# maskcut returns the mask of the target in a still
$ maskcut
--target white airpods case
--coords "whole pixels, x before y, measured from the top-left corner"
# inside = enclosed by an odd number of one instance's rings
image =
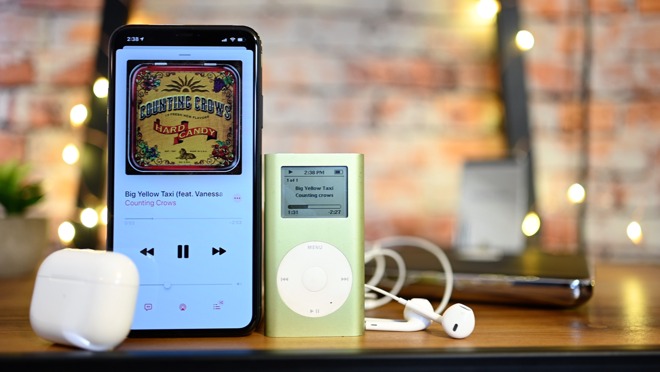
[[[38,336],[53,342],[95,351],[111,350],[122,342],[128,335],[133,319],[139,284],[138,270],[133,262],[126,256],[116,252],[66,248],[51,253],[40,265],[35,282],[30,309],[30,322],[33,329]]]

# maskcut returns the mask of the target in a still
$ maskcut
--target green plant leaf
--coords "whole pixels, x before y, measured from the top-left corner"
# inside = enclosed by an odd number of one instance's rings
[[[30,207],[35,205],[41,201],[45,195],[42,188],[41,182],[28,182],[27,178],[30,171],[29,165],[20,163],[16,159],[0,164],[0,203],[4,208],[6,215],[23,215]]]

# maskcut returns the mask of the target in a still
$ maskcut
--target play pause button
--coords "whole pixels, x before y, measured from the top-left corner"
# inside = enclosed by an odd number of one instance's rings
[[[177,245],[177,256],[179,259],[184,258],[186,259],[189,258],[189,245],[185,244],[187,245]]]

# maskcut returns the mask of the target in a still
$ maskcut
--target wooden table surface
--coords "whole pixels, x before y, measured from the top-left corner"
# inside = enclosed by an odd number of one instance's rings
[[[406,360],[421,367],[441,360],[447,366],[492,366],[495,360],[499,366],[530,364],[542,368],[546,360],[555,368],[562,365],[573,366],[577,363],[600,368],[629,365],[630,363],[660,365],[660,265],[599,263],[595,267],[595,287],[593,297],[584,305],[571,309],[555,309],[487,304],[468,304],[476,314],[476,329],[470,337],[460,340],[448,338],[438,323],[424,331],[400,333],[367,331],[362,337],[292,338],[272,338],[264,336],[262,325],[250,336],[238,337],[184,338],[128,338],[113,352],[92,353],[50,343],[35,335],[29,324],[29,307],[34,279],[0,279],[0,363],[57,362],[65,363],[73,358],[77,362],[103,362],[106,367],[132,361],[132,366],[138,366],[140,361],[149,361],[150,365],[165,361],[170,368],[181,362],[190,368],[192,361],[244,365],[248,359],[253,367],[276,366],[278,361],[292,367],[296,363],[308,363],[308,358],[325,361],[327,369],[342,361],[354,368],[381,365],[381,370],[396,366]],[[366,312],[371,317],[401,318],[403,309],[400,304],[390,303],[384,307]]]

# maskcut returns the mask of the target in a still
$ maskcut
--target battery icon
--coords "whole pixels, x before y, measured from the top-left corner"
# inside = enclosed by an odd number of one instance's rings
[[[242,37],[238,37],[237,40],[239,42],[243,42],[244,39]]]
[[[334,174],[336,175],[340,175],[343,174],[343,170],[339,169],[335,169],[337,170],[334,170]]]

